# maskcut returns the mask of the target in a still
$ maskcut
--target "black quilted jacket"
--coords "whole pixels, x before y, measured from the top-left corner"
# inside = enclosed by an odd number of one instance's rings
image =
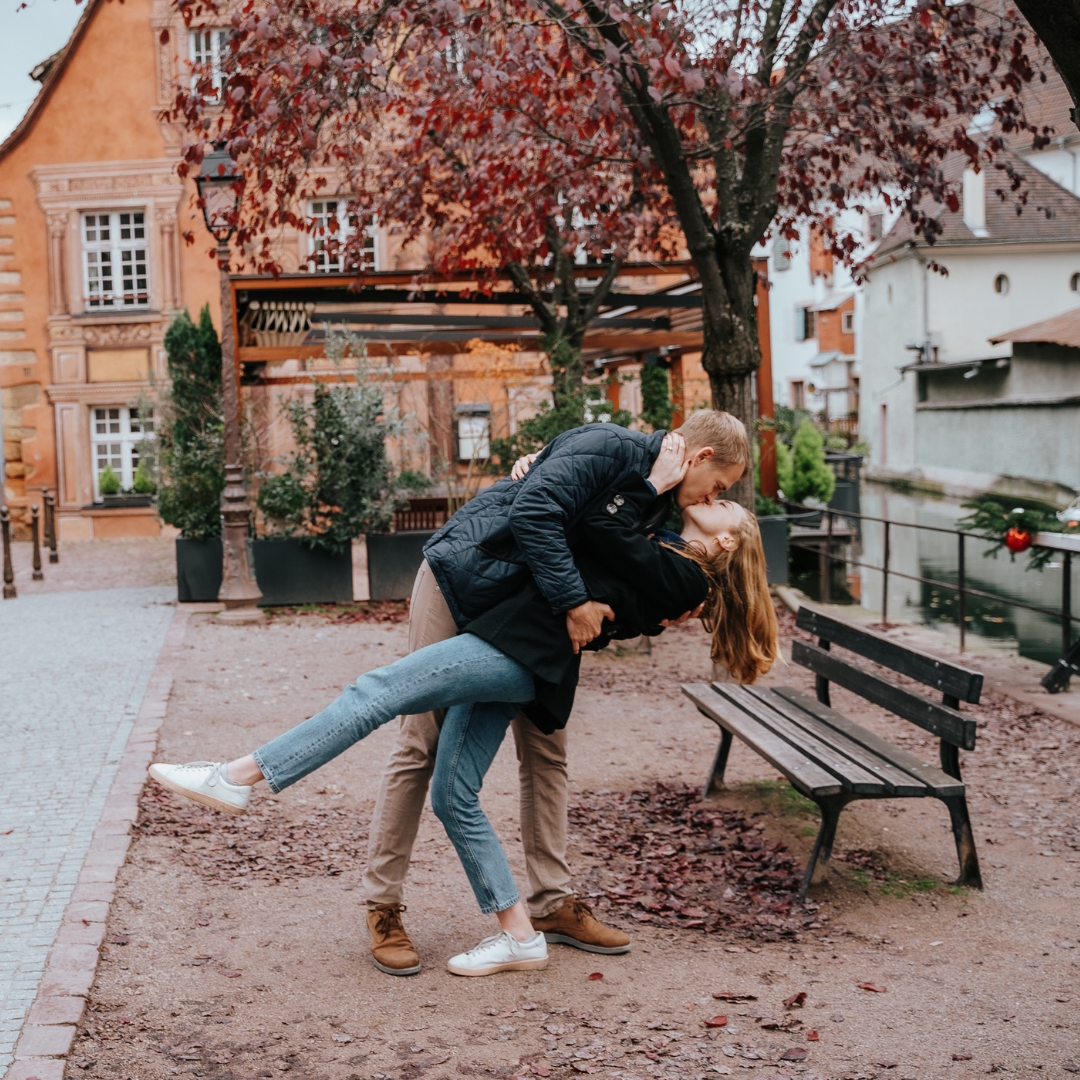
[[[546,446],[523,481],[502,480],[481,492],[461,509],[425,544],[424,553],[459,629],[522,589],[532,578],[554,613],[564,612],[585,602],[590,597],[570,551],[568,534],[597,500],[633,474],[646,478],[660,450],[664,431],[647,435],[610,424],[597,423],[563,433]],[[658,498],[643,528],[664,522],[671,506],[670,494]]]

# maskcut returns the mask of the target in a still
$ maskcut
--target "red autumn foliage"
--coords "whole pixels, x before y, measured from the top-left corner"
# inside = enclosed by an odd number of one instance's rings
[[[704,5],[682,0],[647,5],[618,0],[353,0],[292,0],[287,4],[249,0],[231,14],[233,38],[220,102],[206,72],[194,91],[181,91],[173,113],[189,123],[185,165],[197,166],[210,140],[222,137],[246,173],[237,239],[263,269],[277,265],[272,240],[283,225],[312,230],[300,211],[303,196],[339,190],[353,194],[350,212],[431,237],[431,267],[515,265],[543,291],[546,261],[570,252],[606,259],[685,251],[702,285],[704,357],[715,405],[750,419],[752,374],[759,364],[752,249],[770,229],[794,236],[799,222],[813,218],[835,255],[852,262],[860,257],[860,241],[841,216],[876,197],[902,209],[927,240],[936,238],[938,206],[959,207],[959,193],[941,166],[950,153],[1000,170],[999,190],[1024,198],[1002,140],[1028,129],[1037,145],[1046,139],[1026,122],[1020,94],[1035,74],[1028,56],[1029,32],[1011,11],[984,15],[974,4],[899,0],[730,0]],[[216,19],[216,0],[177,0],[187,20]]]

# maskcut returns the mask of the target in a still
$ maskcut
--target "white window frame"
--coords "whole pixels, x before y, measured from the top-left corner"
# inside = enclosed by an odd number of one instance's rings
[[[189,60],[193,68],[191,78],[191,88],[196,91],[199,80],[203,74],[201,68],[207,65],[214,94],[212,100],[221,100],[225,81],[223,59],[228,54],[231,31],[218,27],[203,27],[189,30]]]
[[[135,407],[119,405],[90,406],[90,435],[94,501],[101,501],[99,478],[107,463],[120,477],[122,490],[132,489],[139,460],[139,444],[145,439],[155,438],[153,409],[149,413],[144,426]]]
[[[489,460],[491,456],[490,440],[491,436],[491,413],[490,406],[482,404],[475,405],[457,405],[455,409],[458,461],[464,463]]]
[[[352,260],[346,263],[343,248],[348,239],[357,233],[356,215],[347,215],[347,220],[342,221],[338,216],[339,211],[344,212],[350,202],[346,196],[337,198],[309,200],[308,215],[314,227],[309,234],[309,251],[312,261],[309,265],[313,273],[330,274],[340,274],[361,271],[379,271],[377,236],[377,223],[374,219],[366,227],[365,243],[360,252],[359,266]],[[335,238],[340,246],[335,256],[331,257],[324,248],[329,237]],[[329,224],[337,220],[337,231],[332,231]]]
[[[101,210],[85,211],[80,214],[80,236],[82,251],[84,301],[87,311],[148,308],[150,304],[150,261],[148,215],[145,208],[129,208],[121,210]]]
[[[841,329],[844,334],[854,334],[854,311],[846,311],[841,313]]]

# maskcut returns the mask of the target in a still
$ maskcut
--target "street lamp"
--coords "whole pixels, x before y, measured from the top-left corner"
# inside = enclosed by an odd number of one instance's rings
[[[203,160],[196,180],[206,226],[217,242],[216,253],[220,276],[222,376],[225,446],[225,484],[221,502],[223,525],[223,576],[218,598],[226,607],[218,617],[225,622],[248,622],[260,619],[264,613],[256,606],[262,594],[251,572],[248,560],[249,509],[241,451],[239,423],[239,392],[235,358],[235,336],[229,268],[230,255],[229,240],[235,230],[239,188],[242,182],[238,168],[220,142]]]

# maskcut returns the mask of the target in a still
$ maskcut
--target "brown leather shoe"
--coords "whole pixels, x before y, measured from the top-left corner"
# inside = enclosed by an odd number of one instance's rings
[[[413,975],[420,972],[421,966],[418,954],[403,926],[401,914],[406,909],[404,904],[386,904],[369,908],[367,918],[371,941],[371,950],[375,966],[382,972],[397,976]]]
[[[555,911],[544,917],[531,919],[534,929],[543,932],[549,943],[562,943],[588,952],[609,955],[628,953],[631,949],[630,938],[621,931],[603,924],[594,917],[590,905],[572,895]]]

